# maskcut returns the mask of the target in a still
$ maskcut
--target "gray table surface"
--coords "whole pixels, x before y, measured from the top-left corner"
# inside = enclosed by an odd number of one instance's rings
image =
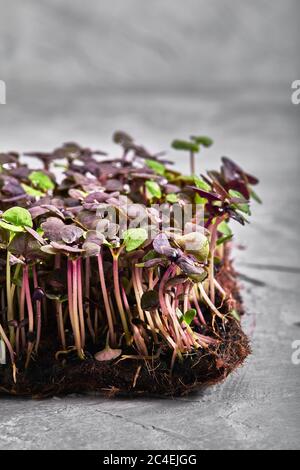
[[[123,128],[131,132],[155,150],[167,147],[172,138],[200,131],[213,136],[216,142],[214,148],[199,158],[198,169],[215,168],[221,155],[231,156],[261,178],[260,193],[264,200],[263,206],[254,206],[251,226],[244,228],[236,227],[237,232],[234,256],[241,279],[246,310],[244,326],[252,341],[253,353],[244,366],[232,375],[222,384],[182,399],[107,399],[95,396],[72,396],[41,401],[1,398],[0,427],[0,449],[248,449],[300,448],[300,366],[292,365],[292,342],[300,339],[299,292],[300,271],[299,238],[299,118],[300,108],[292,105],[290,99],[290,83],[278,88],[243,86],[206,91],[202,93],[181,95],[162,94],[104,95],[93,89],[88,96],[78,90],[76,101],[73,94],[55,92],[55,96],[33,90],[27,95],[16,96],[0,115],[1,145],[3,149],[46,149],[67,140],[76,140],[116,152],[109,138],[115,128]],[[175,154],[176,167],[187,171],[187,160]],[[30,103],[34,96],[40,105],[31,108]],[[239,244],[245,246],[246,250],[237,249]]]

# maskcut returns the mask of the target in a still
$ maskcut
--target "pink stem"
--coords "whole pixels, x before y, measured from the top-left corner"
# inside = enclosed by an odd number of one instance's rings
[[[204,325],[206,325],[206,322],[202,312],[199,304],[197,298],[196,294],[193,288],[193,301],[199,318],[201,323]]]
[[[118,256],[120,255],[114,255],[113,253],[113,273],[114,285],[115,297],[121,319],[122,325],[124,331],[127,344],[130,345],[131,339],[126,317],[126,314],[124,310],[121,296],[120,291],[119,273],[118,264]]]
[[[95,333],[92,324],[90,316],[90,304],[89,300],[90,294],[90,258],[88,257],[85,262],[85,296],[87,300],[86,314],[87,318],[87,326],[90,334],[93,340],[94,343],[95,341]]]
[[[109,328],[110,336],[110,343],[113,347],[116,343],[116,341],[113,322],[112,311],[110,306],[108,294],[105,280],[103,264],[102,251],[101,252],[97,257],[100,282],[106,313]]]
[[[143,295],[143,291],[140,290],[140,288],[138,278],[138,274],[136,266],[133,266],[132,270],[133,284],[134,291],[137,305],[138,310],[140,318],[143,322],[145,319],[145,317],[144,312],[141,307],[141,296]]]
[[[123,285],[121,283],[121,289],[122,297],[125,309],[127,313],[129,318],[131,318],[131,313],[129,305],[127,296],[126,291]]]
[[[82,264],[81,259],[80,257],[77,261],[77,270],[78,300],[78,308],[79,312],[80,328],[81,332],[82,348],[84,348],[85,344],[85,331],[84,316],[82,294]]]
[[[34,315],[31,297],[29,282],[29,279],[28,266],[25,266],[24,270],[25,282],[25,292],[27,307],[28,316],[29,324],[29,334],[32,336],[34,332]],[[25,367],[26,368],[28,367],[31,357],[33,346],[32,338],[30,337],[29,338],[28,342],[27,357]]]
[[[73,276],[73,283],[72,287],[73,291],[73,307],[74,323],[76,331],[75,341],[77,344],[76,346],[78,350],[78,352],[81,351],[82,347],[82,340],[80,330],[79,320],[78,313],[78,296],[77,292],[78,286],[77,276],[78,278],[77,264],[77,260],[72,260]]]
[[[75,344],[79,357],[82,357],[81,341],[80,334],[79,324],[77,314],[77,287],[75,282],[77,279],[77,272],[74,273],[74,265],[72,260],[68,260],[68,270],[67,274],[68,286],[68,300],[69,314],[74,337]]]
[[[29,333],[33,334],[34,332],[34,317],[32,303],[30,290],[29,281],[29,272],[28,274],[29,269],[26,265],[24,269],[25,285],[25,293],[27,306],[29,325]],[[30,340],[29,343],[31,342]]]
[[[39,351],[38,350],[39,345],[41,336],[41,324],[42,320],[41,315],[41,301],[37,299],[36,304],[36,309],[37,329],[37,335],[36,339],[35,352]],[[32,268],[33,270],[33,274],[34,288],[37,289],[38,287],[38,279],[37,274],[36,267],[34,264]]]
[[[20,309],[19,316],[20,322],[24,321],[25,317],[25,280],[24,271],[23,269],[22,283],[20,297]],[[26,343],[26,337],[25,328],[23,325],[21,328],[21,338],[22,348],[25,349]]]

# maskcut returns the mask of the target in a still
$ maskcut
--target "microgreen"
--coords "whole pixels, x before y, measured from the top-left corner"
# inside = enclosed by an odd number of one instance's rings
[[[41,171],[33,171],[29,176],[28,178],[36,188],[45,192],[49,191],[54,189],[54,184],[48,175],[46,174]]]
[[[146,186],[147,194],[148,198],[150,199],[157,198],[155,199],[160,199],[162,196],[162,192],[160,187],[157,182],[148,180],[150,181],[146,181],[145,186]]]
[[[197,311],[194,309],[189,309],[189,310],[185,312],[183,316],[181,318],[181,322],[183,322],[189,326],[190,326],[192,322],[196,316],[197,315]]]
[[[24,228],[25,226],[32,227],[33,225],[32,218],[30,213],[28,210],[21,207],[12,207],[3,213],[1,217],[6,222],[10,224],[15,227],[22,227]]]
[[[166,201],[172,204],[173,204],[179,201],[179,200],[178,196],[174,193],[171,193],[166,195]]]
[[[210,137],[204,136],[191,136],[191,140],[195,142],[197,145],[201,145],[207,148],[213,145],[213,141]]]
[[[146,165],[156,173],[162,176],[164,176],[164,175],[166,171],[166,167],[161,163],[157,161],[153,160],[145,160]]]
[[[145,361],[162,351],[166,362],[171,361],[171,370],[175,361],[215,342],[216,323],[240,318],[232,296],[222,285],[217,273],[228,263],[228,245],[233,237],[231,219],[244,225],[250,215],[251,200],[262,202],[253,188],[259,181],[227,157],[223,157],[220,170],[197,175],[195,165],[195,154],[213,144],[207,136],[193,136],[187,140],[173,140],[172,149],[190,153],[191,175],[183,175],[170,167],[168,160],[138,144],[126,132],[116,131],[112,140],[122,148],[119,155],[103,159],[106,153],[68,142],[50,152],[29,152],[43,162],[44,170],[33,170],[21,161],[17,153],[0,154],[0,296],[1,300],[0,347],[7,352],[16,379],[16,359],[23,369],[31,366],[33,356],[36,364],[47,348],[52,348],[44,356],[62,357],[65,364],[74,349],[79,359],[102,362],[119,361],[138,356]],[[191,219],[181,226],[175,217],[177,209],[191,207]],[[63,177],[50,174],[49,167],[64,158]],[[198,212],[200,203],[205,227],[199,229]],[[141,206],[143,216],[148,223],[147,230],[139,219]],[[164,218],[164,209],[171,215],[168,224]],[[203,327],[209,336],[203,339]]]
[[[124,242],[127,252],[130,252],[137,249],[138,248],[147,240],[148,236],[147,232],[145,229],[141,228],[133,228],[126,231],[125,231],[123,235],[124,239]]]

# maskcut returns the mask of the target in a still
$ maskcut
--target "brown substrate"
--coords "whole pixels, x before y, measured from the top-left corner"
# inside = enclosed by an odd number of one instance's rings
[[[85,361],[81,361],[74,356],[68,355],[68,360],[60,362],[54,359],[55,349],[51,350],[50,343],[31,364],[27,371],[19,370],[16,384],[13,383],[11,369],[0,365],[0,392],[21,396],[45,397],[61,394],[88,392],[100,392],[107,395],[134,395],[141,396],[149,395],[172,396],[184,395],[198,388],[222,381],[234,370],[243,363],[250,352],[248,339],[241,329],[239,322],[228,318],[228,322],[223,326],[221,321],[218,325],[218,335],[221,342],[216,346],[211,346],[184,357],[182,362],[177,360],[173,369],[170,374],[171,350],[161,350],[159,355],[150,360],[140,359],[128,359],[111,362],[96,362],[91,354]],[[227,313],[229,307],[236,306],[237,310],[242,314],[242,308],[236,276],[230,262],[228,260],[218,274],[217,278],[232,296],[231,305],[226,304],[223,308],[223,313]]]

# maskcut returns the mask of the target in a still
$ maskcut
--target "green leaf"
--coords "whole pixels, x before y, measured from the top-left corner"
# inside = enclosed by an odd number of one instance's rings
[[[217,244],[217,246],[219,246],[223,244],[228,241],[229,241],[233,238],[233,234],[229,235],[226,235],[218,239]]]
[[[195,309],[191,309],[186,312],[185,313],[181,319],[181,322],[185,322],[188,326],[191,324],[197,313]]]
[[[241,200],[246,201],[245,197],[238,191],[230,189],[229,192],[230,197],[234,198],[243,199]]]
[[[236,208],[240,211],[250,216],[251,214],[250,206],[247,204],[236,204]]]
[[[209,147],[213,145],[213,141],[210,137],[204,136],[192,136],[191,138],[195,143],[199,145],[203,145],[205,147]]]
[[[155,198],[159,199],[162,197],[162,193],[160,187],[156,182],[149,180],[150,181],[146,181],[145,185],[147,190],[147,194],[149,199]]]
[[[45,192],[50,191],[48,190],[53,190],[55,186],[51,179],[50,179],[48,175],[47,175],[41,171],[33,171],[28,177],[29,179],[33,184],[35,186],[39,189]]]
[[[203,179],[197,176],[194,176],[194,183],[196,187],[205,191],[210,192],[211,190],[211,189],[210,185],[206,183]]]
[[[206,199],[202,197],[198,194],[196,193],[194,197],[194,200],[195,204],[200,205],[204,205],[208,202],[207,199]]]
[[[254,199],[257,203],[262,204],[262,200],[261,199],[255,191],[250,187],[248,187],[248,188],[250,192],[250,196],[251,194],[252,199]]]
[[[229,313],[229,315],[230,315],[235,319],[240,322],[241,320],[241,318],[239,314],[236,309],[232,309]]]
[[[211,190],[211,188],[204,180],[197,176],[194,176],[194,181],[193,181],[196,187],[205,191],[210,192]],[[206,199],[202,197],[198,194],[196,192],[195,197],[195,204],[204,205],[208,202],[207,199]]]
[[[171,145],[173,149],[178,150],[182,150],[189,151],[197,153],[199,152],[199,146],[194,142],[187,141],[183,140],[177,140],[177,139],[173,141]]]
[[[233,190],[229,190],[229,193],[230,197],[240,199],[246,202],[236,203],[232,205],[238,210],[248,215],[251,215],[251,212],[250,207],[247,201],[241,193],[237,191]]]
[[[187,234],[180,236],[175,237],[175,240],[182,250],[186,251],[186,253],[191,254],[196,257],[198,261],[202,262],[206,262],[209,255],[209,242],[207,238],[203,233],[199,232],[192,232]]]
[[[127,253],[133,251],[138,248],[148,239],[148,235],[146,230],[142,228],[132,228],[124,232],[124,242],[126,249]]]
[[[25,192],[30,196],[38,198],[38,197],[42,197],[45,195],[42,192],[27,185],[23,183],[21,185]]]
[[[10,224],[7,223],[1,220],[0,221],[0,227],[11,232],[22,232],[24,231],[23,227],[17,226]]]
[[[158,255],[155,250],[151,250],[143,257],[142,261],[145,262],[150,260],[155,259],[159,256]]]
[[[146,159],[145,162],[147,166],[158,174],[164,177],[166,169],[164,165],[158,161]]]
[[[218,232],[219,232],[226,236],[232,236],[232,231],[227,222],[223,221],[219,224],[218,228]]]
[[[29,211],[28,210],[21,207],[16,206],[9,209],[2,214],[2,219],[3,217],[4,221],[9,223],[15,226],[22,227],[26,226],[31,227],[33,227],[33,224],[31,215]]]
[[[168,194],[166,197],[167,202],[171,203],[175,203],[178,202],[178,196],[174,193],[170,193],[172,194]]]

